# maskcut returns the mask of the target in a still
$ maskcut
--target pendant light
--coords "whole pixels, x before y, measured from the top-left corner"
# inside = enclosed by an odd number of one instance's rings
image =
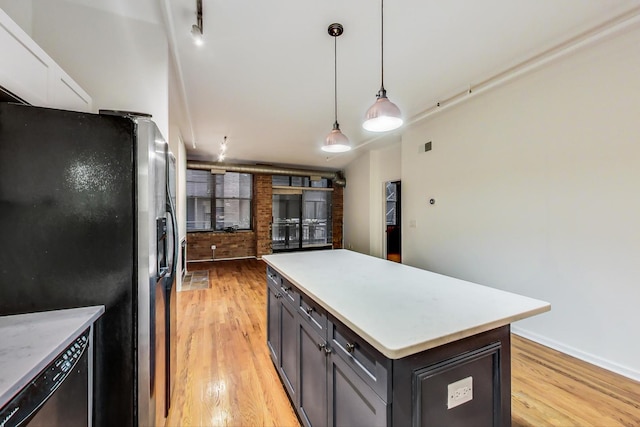
[[[337,119],[337,39],[343,32],[343,26],[338,23],[333,23],[328,28],[328,32],[334,39],[334,107],[335,119],[332,130],[325,140],[322,150],[326,152],[336,153],[349,151],[351,148],[349,140],[341,131]]]
[[[386,91],[384,87],[384,0],[381,0],[381,87],[376,96],[377,100],[368,110],[365,116],[365,120],[362,125],[365,130],[377,132],[382,132],[396,129],[403,124],[400,109],[387,98]]]

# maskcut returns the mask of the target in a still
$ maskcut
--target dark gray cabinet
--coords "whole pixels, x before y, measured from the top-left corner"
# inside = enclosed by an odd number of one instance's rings
[[[326,344],[326,340],[308,323],[302,319],[298,322],[299,344],[299,352],[298,356],[300,385],[299,390],[299,396],[298,413],[302,422],[305,427],[315,427],[327,425],[327,363],[330,351]]]
[[[267,340],[272,359],[302,423],[305,427],[376,426],[473,426],[477,425],[498,427],[511,425],[510,398],[510,326],[504,326],[395,360],[386,357],[272,269],[267,267]],[[472,392],[473,399],[451,404],[449,396]]]
[[[386,425],[388,417],[387,392],[387,370],[383,366],[384,357],[380,354],[373,355],[374,350],[367,344],[358,339],[344,327],[329,320],[326,311],[311,299],[301,293],[274,270],[268,269],[267,284],[267,342],[274,364],[304,427],[339,426],[355,426],[359,425],[378,426]],[[375,392],[373,386],[383,394],[384,400]]]
[[[281,295],[278,289],[271,285],[267,285],[267,343],[272,360],[276,366],[279,366],[279,362],[281,351],[280,341],[281,333]]]
[[[329,342],[334,354],[343,359],[346,363],[363,382],[374,390],[384,401],[388,401],[388,397],[390,392],[388,379],[391,365],[391,361],[376,350],[369,344],[345,326],[334,320],[329,322],[328,328]]]
[[[280,336],[281,345],[280,372],[284,383],[289,393],[291,400],[297,404],[298,374],[298,362],[297,320],[295,309],[284,301],[281,305],[281,338]]]
[[[292,401],[297,405],[298,375],[298,364],[297,316],[296,309],[299,299],[299,294],[290,284],[274,271],[267,269],[267,344],[273,361]]]
[[[373,390],[356,372],[343,358],[334,355],[329,361],[329,391],[328,400],[329,404],[328,411],[330,417],[328,425],[332,427],[349,426],[367,426],[372,427],[387,426],[390,417],[388,404],[384,401]]]

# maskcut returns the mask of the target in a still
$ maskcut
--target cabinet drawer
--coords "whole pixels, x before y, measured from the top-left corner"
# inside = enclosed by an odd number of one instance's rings
[[[292,305],[296,311],[299,305],[300,297],[300,293],[298,289],[294,286],[285,278],[281,278],[280,291],[282,295],[282,299]]]
[[[299,309],[298,311],[303,321],[307,323],[315,330],[326,340],[327,336],[327,318],[326,311],[316,303],[305,295],[300,295]]]
[[[279,289],[282,284],[283,279],[282,278],[279,273],[274,270],[273,268],[269,267],[267,267],[267,280],[268,284],[275,286]]]
[[[330,320],[328,329],[329,335],[329,341],[333,351],[336,354],[347,362],[359,377],[373,389],[383,401],[388,402],[388,360],[382,354],[377,351],[347,327],[336,321]]]
[[[275,270],[270,267],[267,267],[267,285],[273,289],[275,294],[278,295],[275,297],[292,305],[295,313],[299,304],[300,298],[300,292],[289,281],[284,278]]]

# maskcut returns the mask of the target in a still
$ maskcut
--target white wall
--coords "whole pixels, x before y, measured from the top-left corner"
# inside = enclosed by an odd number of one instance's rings
[[[168,47],[162,25],[121,16],[108,11],[82,5],[75,2],[59,0],[32,0],[32,38],[85,90],[93,97],[93,110],[105,109],[133,111],[150,113],[165,138],[169,135],[168,100]]]
[[[535,72],[449,110],[405,131],[402,140],[403,228],[403,261],[410,265],[549,301],[552,305],[551,312],[516,323],[515,329],[537,340],[636,379],[640,379],[640,308],[640,95],[640,29],[634,29],[566,57]],[[345,207],[346,221],[352,221],[367,205],[351,205],[352,210]],[[433,141],[433,151],[417,155],[418,145]],[[429,205],[428,198],[436,198],[436,205]],[[409,228],[409,221],[416,220],[416,228]]]
[[[32,34],[32,0],[0,0],[0,8],[24,31],[31,36]]]
[[[399,141],[386,147],[366,152],[348,165],[345,171],[345,176],[347,183],[344,193],[344,247],[379,257],[385,257],[384,237],[385,223],[385,182],[400,179],[401,175],[401,147]]]
[[[182,112],[179,107],[181,98],[178,90],[175,69],[170,62],[169,73],[169,117],[170,121],[169,134],[169,148],[176,158],[177,202],[177,219],[178,225],[179,243],[186,238],[186,163],[187,159],[185,145],[178,124],[180,121]],[[177,271],[181,272],[183,266],[181,257],[178,257]],[[177,278],[178,282],[178,286],[177,290],[181,290],[182,280],[182,275],[178,273]]]
[[[347,184],[344,190],[343,197],[344,208],[343,231],[343,246],[348,249],[363,253],[369,253],[370,197],[371,168],[370,163],[370,153],[366,152],[349,164],[345,171],[345,177]]]

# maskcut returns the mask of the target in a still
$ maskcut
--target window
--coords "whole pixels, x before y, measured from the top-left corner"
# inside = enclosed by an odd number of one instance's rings
[[[209,230],[221,231],[231,227],[240,230],[251,230],[252,192],[253,175],[249,174],[228,172],[224,174],[212,174],[208,171],[193,170],[187,169],[187,231],[205,231]]]
[[[211,213],[212,199],[214,195],[214,176],[208,171],[201,171],[188,169],[186,174],[187,198],[187,231],[212,230],[211,217]]]
[[[312,180],[312,177],[287,176],[285,175],[273,175],[272,180],[272,185],[277,187],[280,186],[305,187],[324,188],[331,188],[332,185],[331,180],[324,178],[320,178],[316,180]]]
[[[215,206],[216,219],[215,220],[215,230],[223,230],[228,227],[232,227],[242,230],[247,230],[251,229],[251,212],[252,190],[252,175],[244,173],[227,173],[216,175]]]

